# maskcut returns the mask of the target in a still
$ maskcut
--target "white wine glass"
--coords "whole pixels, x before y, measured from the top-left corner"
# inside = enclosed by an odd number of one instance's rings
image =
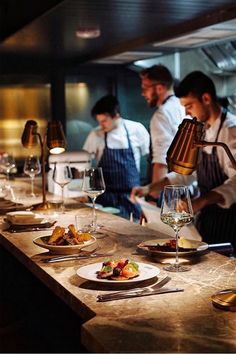
[[[102,168],[98,167],[99,168],[93,168],[84,170],[83,180],[82,187],[82,191],[86,193],[88,195],[92,202],[93,213],[92,220],[91,229],[92,233],[97,231],[97,217],[96,213],[95,202],[97,197],[105,192],[105,185]]]
[[[181,265],[179,261],[178,240],[179,236],[178,235],[181,228],[186,225],[193,221],[193,213],[191,201],[189,193],[187,186],[175,185],[169,185],[164,187],[164,190],[162,204],[160,217],[162,222],[172,227],[175,232],[176,242],[176,253],[175,262],[164,267],[165,270],[173,272],[181,272],[190,270],[190,267]]]
[[[53,181],[61,187],[62,195],[62,201],[61,210],[63,214],[65,211],[65,206],[64,199],[65,201],[64,193],[64,189],[67,184],[69,184],[73,177],[72,178],[72,173],[71,168],[69,163],[57,165],[57,163],[54,164],[53,177]]]
[[[31,191],[30,196],[32,197],[36,197],[35,193],[34,192],[34,180],[36,175],[40,174],[41,170],[41,166],[40,164],[39,157],[38,156],[30,155],[25,159],[24,166],[23,170],[25,174],[29,176],[31,180]]]

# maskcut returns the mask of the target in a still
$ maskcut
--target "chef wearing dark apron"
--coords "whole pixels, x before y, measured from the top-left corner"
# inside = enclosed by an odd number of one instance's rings
[[[127,135],[128,144],[128,148],[119,149],[113,148],[109,148],[107,144],[107,133],[105,133],[105,147],[98,166],[102,168],[107,191],[102,195],[98,197],[97,202],[102,204],[104,206],[112,206],[120,209],[120,216],[127,218],[130,218],[132,212],[132,214],[134,219],[139,219],[141,214],[140,208],[137,204],[133,204],[129,199],[132,187],[140,185],[140,180],[139,173],[137,169],[133,152],[130,141],[129,135],[126,127],[124,123],[124,127]]]
[[[132,217],[133,221],[139,221],[141,213],[140,207],[136,204],[134,205],[130,200],[130,193],[133,187],[140,184],[140,164],[142,156],[147,156],[149,151],[150,136],[144,125],[139,122],[122,118],[120,114],[119,103],[116,97],[112,95],[106,95],[96,102],[91,111],[92,116],[95,118],[99,125],[90,132],[82,148],[90,153],[94,153],[96,157],[96,163],[102,168],[106,187],[105,193],[97,198],[97,203],[101,204],[105,207],[114,207],[120,210],[119,216],[129,219]]]

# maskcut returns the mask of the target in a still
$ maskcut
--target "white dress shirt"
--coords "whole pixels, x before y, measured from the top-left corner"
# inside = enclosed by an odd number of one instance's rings
[[[213,190],[222,195],[225,200],[225,204],[220,204],[218,205],[224,208],[229,208],[232,204],[236,203],[236,170],[232,166],[231,162],[228,157],[225,151],[222,147],[217,147],[217,154],[221,168],[228,177],[228,179],[221,185],[213,189]],[[227,116],[219,133],[218,142],[222,142],[228,145],[231,152],[236,160],[236,116],[227,111]],[[172,184],[179,183],[188,185],[193,182],[194,178],[196,181],[196,173],[190,176],[186,176],[178,174],[173,173],[169,173],[167,176]],[[214,123],[205,131],[205,135],[204,140],[210,142],[214,142],[220,125],[221,114]],[[212,152],[212,145],[207,147],[203,148],[205,152],[210,153]]]
[[[140,161],[141,157],[149,154],[150,137],[148,132],[142,124],[138,122],[119,118],[117,121],[117,127],[111,131],[107,133],[107,142],[108,148],[119,149],[124,149],[128,148],[128,143],[127,134],[124,125],[124,123],[128,132],[131,145],[134,155],[135,161],[138,171],[140,171]],[[84,144],[83,149],[90,153],[94,153],[98,162],[101,159],[105,145],[104,133],[99,125],[98,127],[91,131],[86,140]]]
[[[173,95],[163,104],[156,110],[151,119],[150,123],[150,127],[152,146],[152,163],[158,163],[166,165],[166,157],[167,151],[178,129],[179,124],[181,123],[184,117],[186,117],[185,113],[185,109],[180,103],[179,99]],[[170,91],[169,94],[173,94]]]

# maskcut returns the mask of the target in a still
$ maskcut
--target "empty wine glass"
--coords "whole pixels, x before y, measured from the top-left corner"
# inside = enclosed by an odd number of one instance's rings
[[[61,187],[62,195],[62,201],[61,210],[63,214],[65,212],[64,197],[64,187],[68,184],[69,184],[73,177],[72,178],[72,173],[71,168],[69,163],[57,165],[57,163],[54,164],[53,177],[53,181]]]
[[[174,185],[170,185],[164,187],[163,197],[161,211],[161,221],[166,224],[173,228],[175,232],[176,242],[176,254],[175,263],[165,266],[164,269],[168,271],[177,272],[181,272],[185,271],[190,270],[190,267],[180,265],[179,261],[178,246],[178,234],[181,228],[186,225],[193,221],[193,212],[189,192],[187,186]]]
[[[1,159],[1,164],[4,171],[6,172],[8,182],[10,179],[10,175],[11,169],[12,169],[16,166],[15,164],[15,160],[13,156],[13,155],[5,153],[4,153]]]
[[[31,191],[30,195],[31,197],[35,197],[36,196],[34,192],[34,182],[35,176],[41,172],[41,167],[38,156],[30,155],[25,159],[24,166],[23,170],[25,174],[29,176],[31,180]]]
[[[92,202],[93,208],[93,212],[91,228],[93,232],[97,232],[97,218],[95,204],[96,198],[100,195],[105,192],[105,184],[103,176],[103,172],[101,167],[97,167],[99,168],[95,168],[87,169],[84,171],[82,187],[82,191],[86,193],[90,198]]]

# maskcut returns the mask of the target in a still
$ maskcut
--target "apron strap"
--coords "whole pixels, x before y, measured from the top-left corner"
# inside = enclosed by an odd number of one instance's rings
[[[132,148],[129,135],[127,128],[124,122],[123,121],[123,125],[126,132],[128,143],[128,148]],[[107,148],[107,131],[104,136],[105,147]]]
[[[221,120],[220,124],[216,137],[215,142],[219,141],[218,140],[219,134],[225,120],[227,115],[227,110],[228,109],[224,108],[222,110],[221,116]],[[216,153],[216,148],[218,147],[214,146],[212,151],[214,152],[212,153]]]

